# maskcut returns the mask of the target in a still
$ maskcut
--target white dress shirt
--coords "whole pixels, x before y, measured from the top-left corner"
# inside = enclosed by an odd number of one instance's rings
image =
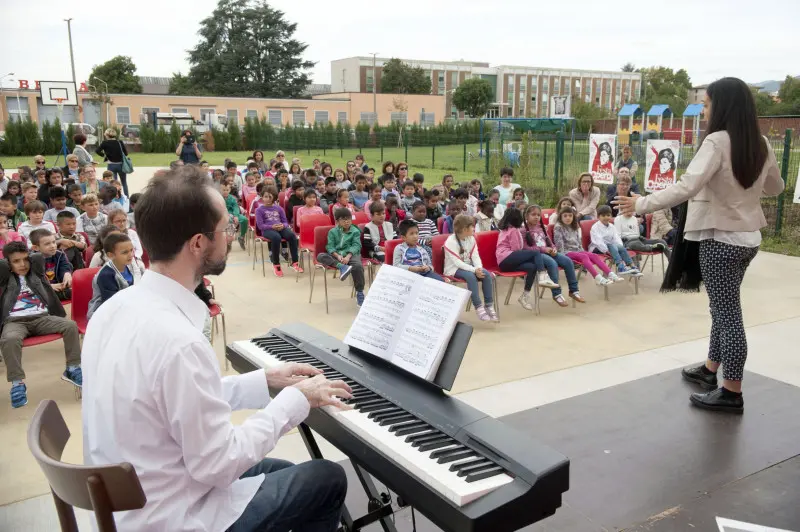
[[[175,281],[153,271],[146,271],[140,283],[120,292],[102,305],[92,317],[83,343],[82,364],[84,378],[82,406],[84,461],[87,466],[128,462],[135,467],[148,501],[143,509],[115,514],[119,531],[199,531],[222,532],[238,519],[262,483],[264,475],[238,480],[239,476],[270,452],[279,438],[307,417],[310,405],[297,388],[286,388],[270,401],[265,373],[261,371],[221,378],[215,351],[202,334],[207,308],[197,296]],[[231,410],[261,408],[238,427],[231,423]]]

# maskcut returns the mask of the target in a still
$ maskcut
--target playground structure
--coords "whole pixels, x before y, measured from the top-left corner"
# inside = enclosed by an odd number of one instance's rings
[[[668,105],[662,104],[653,105],[646,114],[638,104],[626,104],[620,110],[617,117],[617,126],[616,130],[618,145],[621,146],[650,138],[662,138],[670,140],[679,140],[681,144],[694,146],[694,142],[699,138],[699,131],[700,119],[703,109],[703,104],[691,104],[683,111],[680,129],[673,128],[674,114]],[[692,118],[691,129],[686,129],[686,117]],[[664,118],[669,118],[669,127],[664,127]],[[627,128],[623,127],[623,121],[627,117]],[[655,122],[651,121],[651,117],[655,117]]]

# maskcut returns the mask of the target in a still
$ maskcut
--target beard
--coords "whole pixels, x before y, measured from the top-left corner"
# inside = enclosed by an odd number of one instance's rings
[[[219,259],[213,259],[210,252],[203,257],[203,263],[198,277],[201,278],[205,275],[220,275],[225,271],[228,253],[231,251],[231,243],[228,243],[225,255]]]

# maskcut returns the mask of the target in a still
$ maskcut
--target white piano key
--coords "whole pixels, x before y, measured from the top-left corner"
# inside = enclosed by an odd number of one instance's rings
[[[237,352],[241,354],[251,362],[256,365],[265,368],[273,367],[282,364],[283,362],[271,355],[265,350],[248,340],[244,341],[236,341],[231,344]]]

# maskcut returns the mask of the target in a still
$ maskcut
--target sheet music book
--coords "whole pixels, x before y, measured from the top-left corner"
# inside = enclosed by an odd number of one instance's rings
[[[359,312],[344,340],[346,344],[382,358],[428,381],[434,379],[459,317],[470,295],[469,291],[437,280],[427,278],[397,267],[385,265],[381,267]]]

